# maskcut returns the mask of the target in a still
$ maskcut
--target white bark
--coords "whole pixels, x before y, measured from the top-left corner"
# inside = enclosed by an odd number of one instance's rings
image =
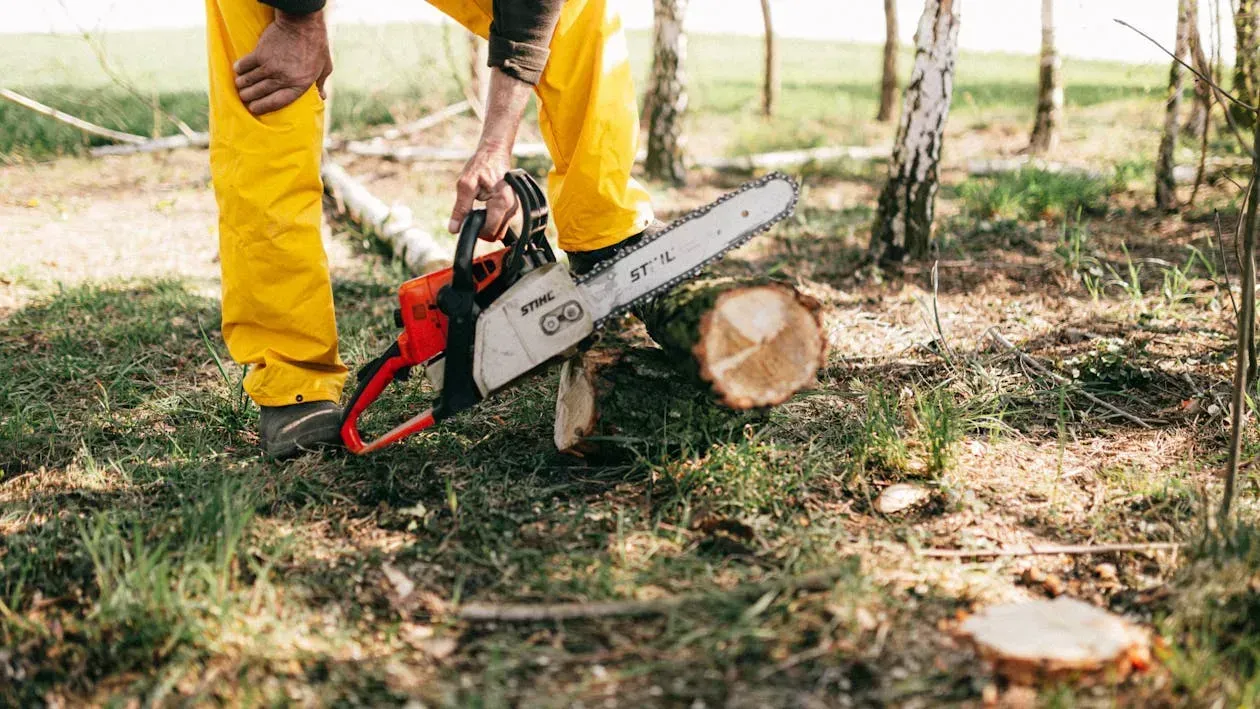
[[[1030,143],[1031,150],[1036,153],[1043,153],[1054,149],[1057,144],[1059,136],[1058,129],[1064,102],[1064,93],[1061,81],[1061,58],[1057,50],[1055,22],[1054,17],[1054,0],[1042,0],[1042,42],[1040,60],[1039,95],[1036,120]]]
[[[396,257],[400,258],[414,274],[422,274],[450,264],[451,256],[449,249],[440,245],[430,233],[416,226],[410,209],[401,205],[390,206],[375,196],[364,186],[333,161],[325,159],[321,172],[326,189],[334,198],[344,215],[391,246]]]
[[[688,0],[654,0],[654,58],[647,103],[650,107],[646,169],[648,176],[678,184],[685,182],[685,166],[683,162],[681,130],[688,102],[684,65],[686,60],[687,44],[683,23]]]
[[[889,180],[881,195],[872,241],[872,253],[882,260],[901,261],[908,257],[920,258],[926,256],[930,248],[935,198],[939,185],[939,169],[944,131],[951,105],[955,67],[957,59],[961,0],[927,0],[916,35],[916,57],[910,82],[907,86],[897,140],[893,154]]]
[[[205,148],[209,146],[209,133],[194,133],[190,136],[179,135],[147,140],[141,143],[129,143],[121,145],[100,146],[89,149],[90,157],[100,157],[157,152],[186,148]]]

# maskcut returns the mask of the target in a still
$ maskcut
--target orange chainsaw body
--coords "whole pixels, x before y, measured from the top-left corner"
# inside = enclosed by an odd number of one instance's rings
[[[453,277],[453,268],[443,270],[409,280],[399,288],[399,325],[403,330],[398,339],[401,352],[408,366],[425,365],[445,351],[449,329],[447,317],[438,306],[438,295],[442,288],[450,284]],[[507,249],[501,249],[474,260],[472,269],[477,291],[484,291],[501,272]]]

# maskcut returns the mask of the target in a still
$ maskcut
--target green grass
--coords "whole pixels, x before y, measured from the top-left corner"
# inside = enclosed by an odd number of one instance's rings
[[[781,44],[782,89],[777,117],[767,121],[757,114],[760,86],[760,42],[754,38],[703,36],[692,37],[689,64],[693,113],[734,123],[719,130],[735,135],[730,152],[742,153],[834,143],[859,144],[870,141],[869,122],[878,101],[879,48],[873,46],[792,39]],[[199,130],[206,127],[204,34],[197,30],[110,33],[86,39],[76,36],[8,35],[0,50],[5,86],[102,125],[143,135],[175,133],[175,126],[154,111],[153,103]],[[333,129],[352,132],[399,118],[413,118],[459,99],[454,73],[466,66],[462,30],[452,29],[449,45],[442,29],[434,25],[339,26],[336,33]],[[959,64],[955,113],[960,122],[1028,117],[1035,103],[1035,61],[1028,57],[964,52]],[[1065,71],[1068,106],[1087,107],[1128,99],[1154,100],[1163,79],[1158,69],[1100,62],[1071,61]],[[0,104],[0,154],[36,158],[79,151],[87,141],[80,132],[7,103]],[[649,38],[643,31],[630,33],[631,56],[641,88],[647,73]],[[127,85],[118,86],[102,67],[92,47],[100,48],[112,73]],[[908,68],[912,58],[908,49],[901,65]]]
[[[1097,215],[1106,210],[1106,200],[1115,188],[1112,181],[1092,176],[1069,173],[1059,173],[1030,168],[993,177],[971,178],[958,186],[958,193],[968,214],[975,218],[1020,221],[1037,221],[1045,219],[1059,221],[1081,214]]]

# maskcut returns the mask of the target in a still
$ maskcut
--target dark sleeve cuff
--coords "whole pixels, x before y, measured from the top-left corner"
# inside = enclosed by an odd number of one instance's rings
[[[283,12],[300,15],[304,14],[308,14],[322,10],[325,6],[327,0],[259,0],[263,3]]]
[[[490,32],[488,58],[488,65],[499,69],[509,76],[531,85],[537,85],[546,66],[550,51],[548,47],[518,42],[496,35],[494,26]]]

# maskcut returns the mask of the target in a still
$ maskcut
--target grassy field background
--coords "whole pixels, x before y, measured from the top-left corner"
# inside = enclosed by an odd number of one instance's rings
[[[782,94],[778,119],[765,121],[754,115],[761,84],[761,43],[756,38],[701,36],[691,38],[689,62],[694,127],[733,136],[719,150],[736,153],[828,144],[864,144],[876,136],[864,127],[876,107],[881,56],[879,47],[784,38],[781,42]],[[102,125],[143,135],[174,133],[174,126],[159,117],[156,127],[153,102],[198,130],[206,128],[204,32],[198,30],[115,33],[97,36],[7,35],[0,45],[0,80],[6,86]],[[374,125],[413,118],[460,99],[454,72],[467,68],[463,28],[419,25],[343,26],[336,29],[334,130],[353,133]],[[1036,61],[1034,57],[964,52],[959,63],[955,120],[970,123],[1030,119],[1035,100]],[[1077,108],[1124,100],[1148,100],[1160,94],[1167,72],[1161,67],[1069,60],[1065,66],[1068,106]],[[78,151],[86,141],[80,132],[6,103],[0,105],[0,154],[38,158]],[[630,33],[631,54],[641,88],[649,66],[649,37],[643,33]],[[127,86],[119,86],[103,68],[99,56]],[[901,67],[908,73],[913,54],[905,50]],[[721,118],[718,125],[707,124],[706,118]]]

